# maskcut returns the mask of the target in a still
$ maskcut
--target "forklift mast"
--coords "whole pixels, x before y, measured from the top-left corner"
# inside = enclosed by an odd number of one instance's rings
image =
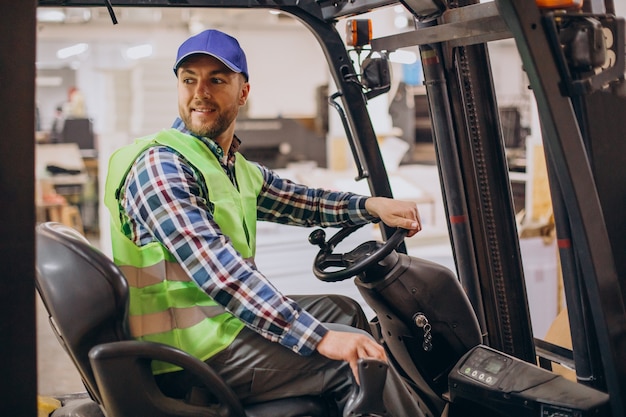
[[[229,0],[38,0],[38,7],[107,7],[114,25],[116,7],[195,7],[275,9],[291,15],[303,23],[317,39],[325,55],[338,92],[332,97],[340,100],[348,136],[359,171],[358,179],[366,180],[373,196],[393,196],[367,106],[368,98],[336,23],[385,7],[401,5],[414,17],[414,30],[371,40],[371,50],[387,53],[407,46],[419,46],[445,211],[458,276],[476,312],[487,346],[533,364],[543,355],[555,360],[573,358],[578,382],[608,393],[612,417],[626,417],[626,255],[626,216],[622,213],[626,197],[626,103],[624,19],[616,17],[612,0],[562,1],[496,0],[485,4],[474,0]],[[541,123],[573,349],[567,352],[533,337],[508,170],[491,69],[487,42],[513,37],[536,100]],[[33,226],[32,192],[19,213],[0,211],[2,222]],[[2,25],[33,35],[34,9],[18,9],[26,25]],[[34,167],[34,151],[6,157],[11,167]],[[19,270],[20,280],[28,279],[23,295],[34,288],[34,266],[25,274]],[[34,265],[32,248],[19,256],[30,265]],[[0,235],[4,247],[13,243],[5,232]],[[5,384],[3,393],[16,392],[15,384]],[[22,64],[31,69],[30,55],[26,54]],[[381,227],[384,239],[391,235],[392,229]],[[5,314],[14,313],[12,306],[2,307]],[[0,183],[5,195],[13,190]],[[10,348],[2,347],[0,352],[11,354]],[[32,142],[32,137],[21,138],[20,142]],[[4,381],[19,381],[10,375]]]

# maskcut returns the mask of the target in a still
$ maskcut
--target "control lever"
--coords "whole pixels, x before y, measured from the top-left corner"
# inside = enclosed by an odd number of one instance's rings
[[[355,388],[347,402],[343,412],[343,417],[386,417],[388,414],[383,402],[383,390],[387,376],[388,364],[382,361],[375,359],[358,359],[358,365],[359,385],[354,381]]]

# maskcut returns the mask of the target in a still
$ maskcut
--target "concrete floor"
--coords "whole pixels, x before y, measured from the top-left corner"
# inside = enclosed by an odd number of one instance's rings
[[[37,321],[37,355],[38,377],[38,394],[50,396],[63,395],[71,393],[84,392],[85,390],[79,375],[69,357],[63,349],[54,334],[50,326],[47,313],[43,304],[39,296],[37,295],[36,313]]]

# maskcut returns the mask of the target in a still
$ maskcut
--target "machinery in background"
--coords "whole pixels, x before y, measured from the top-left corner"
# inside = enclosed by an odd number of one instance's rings
[[[304,161],[314,161],[320,167],[327,167],[326,140],[323,132],[316,131],[314,119],[297,119],[280,117],[276,118],[261,119],[241,118],[237,120],[237,127],[236,134],[242,141],[241,150],[249,159],[260,163],[272,169],[286,168],[289,163]]]

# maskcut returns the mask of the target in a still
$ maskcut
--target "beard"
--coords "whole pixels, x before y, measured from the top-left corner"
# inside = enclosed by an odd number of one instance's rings
[[[183,121],[190,132],[197,136],[206,137],[213,139],[218,137],[229,128],[236,118],[238,113],[238,105],[234,105],[224,109],[217,108],[216,112],[216,116],[213,120],[202,123],[194,122],[192,118],[192,114],[188,109],[184,114]],[[216,106],[212,106],[212,108],[216,108]]]

